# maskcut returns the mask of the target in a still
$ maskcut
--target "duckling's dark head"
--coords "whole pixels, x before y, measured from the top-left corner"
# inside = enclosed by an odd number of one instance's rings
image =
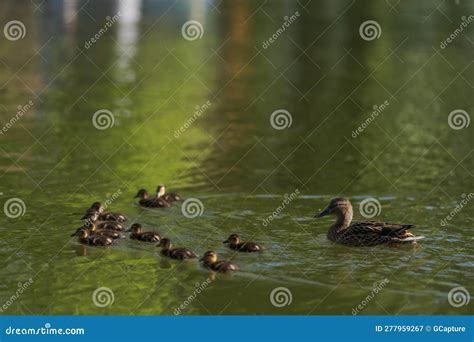
[[[90,234],[89,232],[90,231],[86,229],[82,229],[79,233],[79,237],[82,239],[84,239],[88,238]]]
[[[143,232],[143,228],[141,224],[139,223],[134,223],[130,228],[130,230],[132,233],[139,234]]]
[[[171,247],[171,243],[170,239],[166,238],[162,238],[159,243],[158,246],[160,246],[166,249]]]
[[[347,198],[337,197],[339,198],[333,198],[325,209],[319,213],[314,216],[318,218],[332,214],[334,214],[340,216],[344,216],[348,214],[352,215],[352,206],[350,202]]]
[[[140,189],[137,193],[134,198],[147,199],[148,197],[148,193],[146,189]]]
[[[91,205],[91,209],[93,209],[100,210],[102,208],[102,204],[99,202],[95,202]]]
[[[223,241],[223,243],[231,243],[235,244],[239,243],[240,239],[240,237],[236,234],[231,234],[228,238],[227,240]]]
[[[158,185],[156,193],[158,197],[160,197],[164,195],[165,195],[166,189],[165,191],[165,186],[161,184],[162,185]]]
[[[209,263],[213,263],[217,261],[217,253],[213,251],[207,251],[200,260],[201,261]]]
[[[92,221],[88,220],[88,222],[87,220],[83,227],[84,229],[82,230],[87,230],[91,232],[96,231],[96,223]]]

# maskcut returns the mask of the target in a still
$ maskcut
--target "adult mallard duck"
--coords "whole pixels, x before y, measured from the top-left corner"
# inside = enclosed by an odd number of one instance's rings
[[[96,246],[107,246],[112,244],[113,243],[113,239],[107,236],[99,235],[92,233],[89,232],[89,230],[81,230],[79,234],[79,242],[83,243],[84,244]]]
[[[240,237],[236,234],[231,234],[228,238],[227,240],[223,241],[224,244],[228,243],[230,248],[243,252],[258,252],[263,251],[263,247],[260,245],[254,242],[249,241],[247,242],[241,242]]]
[[[148,193],[146,189],[140,189],[137,193],[135,197],[140,199],[138,203],[139,203],[140,206],[147,207],[170,207],[169,203],[163,199],[158,197],[152,198],[150,198]]]
[[[138,223],[135,223],[131,226],[130,231],[131,231],[130,238],[133,239],[145,242],[152,242],[159,243],[161,239],[160,235],[154,232],[150,232],[150,231],[146,232],[142,226],[142,225]]]
[[[235,271],[240,270],[238,266],[230,262],[227,262],[222,260],[218,260],[218,257],[216,252],[212,251],[207,251],[204,255],[200,260],[203,264],[203,266],[212,270],[223,273],[231,271]]]
[[[183,247],[177,248],[172,248],[172,246],[171,241],[167,238],[162,238],[159,245],[160,246],[162,247],[161,254],[168,257],[175,259],[183,260],[184,259],[196,258],[197,254],[192,251],[188,249]]]
[[[178,194],[173,192],[167,193],[164,185],[159,185],[157,188],[156,197],[164,199],[166,202],[170,203],[176,201],[183,201],[184,199]]]
[[[409,224],[396,224],[374,221],[352,222],[353,214],[353,209],[349,200],[345,198],[333,198],[325,209],[315,216],[319,218],[328,215],[332,214],[336,216],[336,223],[330,227],[327,236],[329,240],[341,244],[351,246],[370,246],[382,244],[401,243],[411,243],[423,238],[423,236],[417,237],[407,230],[416,226]]]

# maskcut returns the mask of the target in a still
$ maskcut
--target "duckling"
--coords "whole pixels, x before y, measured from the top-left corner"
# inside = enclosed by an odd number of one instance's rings
[[[227,240],[223,241],[224,244],[229,243],[229,247],[236,250],[243,252],[258,252],[263,251],[263,247],[260,245],[254,242],[240,242],[240,237],[236,234],[231,234],[228,238]]]
[[[91,207],[87,209],[85,213],[81,218],[82,219],[87,219],[97,214],[100,215],[105,209],[100,202],[94,202],[91,206]]]
[[[217,259],[217,253],[213,251],[207,251],[204,255],[200,260],[203,264],[204,267],[211,269],[215,271],[224,273],[226,272],[239,270],[238,266],[232,263],[220,260]]]
[[[334,198],[324,210],[314,216],[319,218],[327,215],[334,214],[337,218],[336,223],[329,228],[327,235],[328,239],[337,243],[350,246],[370,246],[382,244],[401,243],[411,243],[423,238],[425,236],[415,236],[407,230],[416,226],[409,224],[396,224],[372,221],[352,222],[353,214],[353,209],[350,201],[346,198]]]
[[[161,198],[168,202],[169,203],[176,201],[181,201],[185,200],[178,194],[173,192],[169,193],[166,193],[166,190],[164,185],[159,185],[157,188],[156,196],[157,198]]]
[[[144,189],[140,189],[137,193],[135,197],[136,198],[140,198],[139,202],[138,202],[140,206],[147,207],[170,207],[170,204],[166,201],[164,199],[156,197],[154,198],[149,198],[148,192]]]
[[[128,220],[128,219],[125,215],[120,213],[106,212],[102,212],[99,210],[94,210],[88,209],[85,214],[81,219],[84,219],[90,221],[94,221],[98,220],[105,221],[112,221],[122,223]]]
[[[162,238],[158,246],[162,246],[161,254],[168,257],[175,259],[183,260],[184,259],[196,258],[197,254],[192,251],[188,249],[183,247],[177,248],[172,248],[172,244],[168,238]]]
[[[152,232],[145,232],[141,224],[137,223],[134,223],[131,227],[130,229],[132,233],[131,232],[130,238],[146,242],[160,242],[161,238],[159,234]]]
[[[116,221],[97,221],[93,223],[95,223],[97,227],[97,229],[101,229],[115,231],[124,231],[125,229],[125,227],[120,223]]]
[[[84,244],[96,246],[107,246],[112,244],[113,243],[113,239],[109,237],[100,235],[92,234],[87,230],[82,230],[79,235],[79,242],[83,243]]]
[[[116,239],[121,238],[121,235],[116,231],[105,229],[97,229],[97,227],[95,223],[87,223],[83,226],[78,228],[71,236],[79,236],[83,230],[86,230],[91,234],[109,237],[113,239]]]

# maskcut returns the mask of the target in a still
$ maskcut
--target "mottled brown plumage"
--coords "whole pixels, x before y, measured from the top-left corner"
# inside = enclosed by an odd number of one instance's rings
[[[232,271],[236,271],[240,269],[239,268],[238,266],[230,262],[227,262],[222,260],[218,260],[217,254],[213,251],[207,251],[204,255],[200,260],[202,263],[204,267],[208,268],[217,272],[221,272],[224,273]]]
[[[135,197],[135,198],[139,198],[139,205],[145,207],[170,207],[170,205],[168,202],[161,198],[156,197],[152,198],[149,198],[149,196],[148,192],[144,189],[140,189]]]
[[[107,236],[99,235],[92,233],[91,233],[87,230],[82,230],[79,235],[79,242],[80,242],[84,244],[96,246],[107,246],[112,244],[113,243],[113,239]]]
[[[230,248],[243,252],[258,252],[263,251],[263,247],[260,245],[254,242],[249,241],[247,242],[242,242],[240,241],[240,237],[236,234],[231,234],[228,238],[227,240],[223,241],[224,244],[228,243]]]
[[[163,199],[167,202],[169,203],[177,201],[183,201],[184,199],[178,194],[174,192],[167,193],[164,185],[159,185],[157,188],[156,197],[159,198]]]
[[[192,251],[188,249],[183,247],[177,248],[172,248],[172,246],[170,240],[166,238],[162,238],[159,245],[160,246],[162,247],[161,254],[168,257],[175,259],[183,260],[184,259],[196,258],[197,254]]]
[[[141,224],[137,223],[136,223],[132,225],[130,229],[132,233],[130,234],[130,238],[133,239],[145,242],[152,242],[156,243],[160,242],[161,238],[160,235],[154,232],[148,231],[149,232],[145,231]]]

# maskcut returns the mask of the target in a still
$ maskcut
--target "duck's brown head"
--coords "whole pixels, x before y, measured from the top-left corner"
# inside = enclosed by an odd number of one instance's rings
[[[90,209],[92,209],[101,210],[102,208],[102,204],[99,202],[95,202],[91,205]]]
[[[347,198],[337,197],[339,198],[333,198],[325,209],[319,213],[318,213],[314,216],[318,218],[325,216],[333,214],[339,217],[343,217],[350,216],[352,219],[352,206],[350,202]]]
[[[159,244],[157,245],[160,246],[164,249],[170,249],[171,247],[171,243],[170,239],[166,238],[162,238],[164,239],[161,239]]]
[[[164,185],[158,185],[157,189],[156,194],[157,197],[161,197],[161,196],[165,195],[166,192],[165,187]]]
[[[130,228],[129,230],[134,234],[139,234],[143,233],[144,230],[141,224],[139,223],[134,223]]]
[[[148,199],[148,193],[146,189],[140,189],[137,193],[134,198],[147,199]]]
[[[215,263],[217,260],[217,253],[213,251],[207,251],[200,260],[206,263]]]
[[[225,243],[238,244],[240,241],[240,237],[236,234],[231,234],[228,238],[227,240],[223,241],[224,245]]]
[[[81,230],[79,233],[79,237],[82,239],[87,239],[90,235],[90,234],[89,230],[85,229]]]

